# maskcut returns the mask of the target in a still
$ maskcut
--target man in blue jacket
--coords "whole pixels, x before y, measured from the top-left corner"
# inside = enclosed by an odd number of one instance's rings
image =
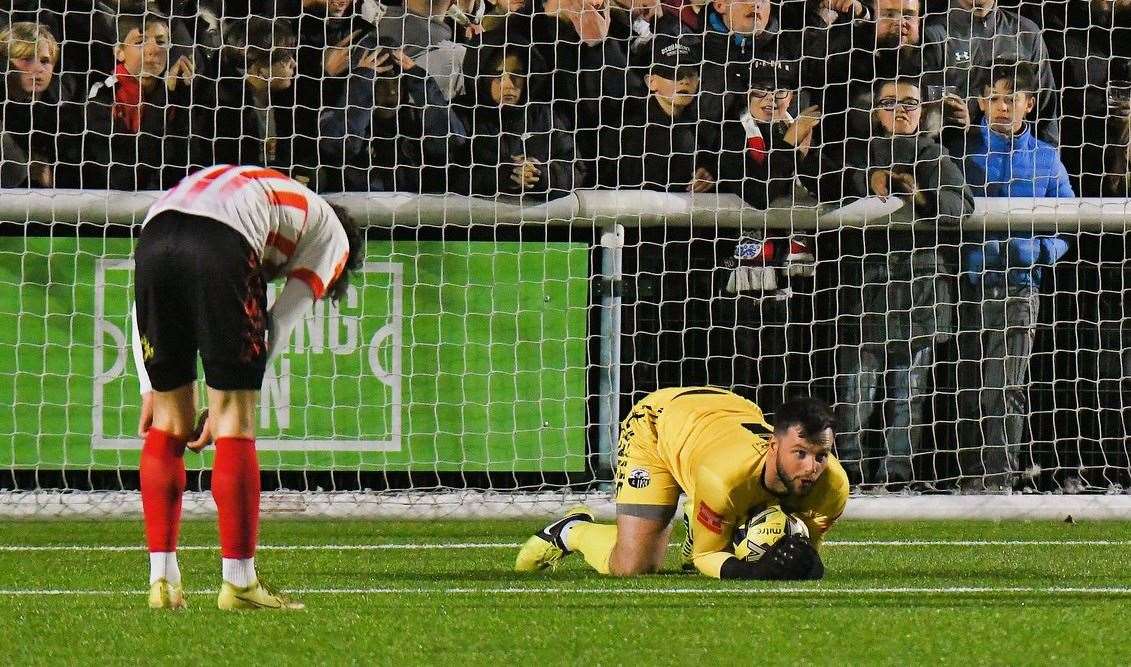
[[[963,491],[1008,491],[1017,480],[1028,414],[1026,379],[1039,310],[1039,290],[1042,273],[1067,252],[1067,242],[1054,236],[1033,235],[1023,229],[999,233],[987,232],[964,243],[959,345],[959,458]],[[977,197],[1074,197],[1068,176],[1054,146],[1034,137],[1026,118],[1036,103],[1037,69],[1027,62],[996,65],[985,79],[978,104],[984,115],[982,122],[946,143],[953,154],[964,157],[967,182]]]

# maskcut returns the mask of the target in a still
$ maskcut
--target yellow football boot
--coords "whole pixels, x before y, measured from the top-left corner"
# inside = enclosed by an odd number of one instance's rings
[[[519,550],[515,563],[515,572],[534,572],[549,568],[554,569],[558,566],[563,558],[571,553],[561,537],[561,531],[571,521],[584,521],[591,522],[595,519],[592,510],[584,506],[576,506],[568,511],[564,517],[548,525],[529,538]]]
[[[220,610],[245,610],[268,609],[300,610],[306,608],[303,603],[293,600],[287,596],[273,591],[261,581],[256,581],[246,588],[240,588],[224,580],[218,597],[217,604]]]
[[[182,584],[172,585],[163,577],[151,583],[148,599],[148,606],[153,609],[171,609],[176,610],[185,609],[187,605],[185,599]]]

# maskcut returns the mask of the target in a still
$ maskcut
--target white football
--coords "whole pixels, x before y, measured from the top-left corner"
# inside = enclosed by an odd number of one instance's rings
[[[802,520],[783,511],[780,506],[773,505],[753,514],[746,523],[737,528],[732,540],[735,556],[749,562],[757,562],[779,540],[787,534],[809,537],[808,527]]]

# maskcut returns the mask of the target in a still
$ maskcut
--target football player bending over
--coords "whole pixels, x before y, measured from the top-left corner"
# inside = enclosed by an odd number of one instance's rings
[[[318,298],[338,299],[346,293],[350,272],[360,267],[364,256],[363,236],[343,210],[335,209],[321,197],[278,171],[251,166],[219,165],[193,173],[163,195],[148,211],[135,251],[135,311],[134,351],[143,397],[139,433],[145,438],[140,459],[140,489],[150,561],[150,607],[176,609],[186,606],[176,552],[186,480],[185,448],[197,451],[215,441],[216,449],[211,479],[219,526],[222,584],[217,600],[219,609],[298,609],[303,605],[264,586],[255,569],[261,480],[255,445],[255,411],[268,360],[286,347],[290,334]],[[194,391],[198,355],[202,361],[208,394],[209,416],[198,431],[194,426]],[[266,283],[280,277],[287,280],[269,311]]]
[[[829,406],[816,398],[795,398],[782,405],[776,413],[776,426],[770,427],[758,406],[726,390],[704,387],[660,389],[640,401],[621,425],[616,472],[616,525],[597,524],[589,508],[577,507],[527,540],[516,557],[516,571],[524,572],[556,567],[562,558],[577,550],[598,573],[622,576],[658,572],[663,562],[681,490],[687,495],[689,528],[685,554],[702,574],[721,579],[820,579],[825,571],[817,551],[823,536],[845,509],[849,489],[846,474],[832,454],[834,418]],[[798,535],[783,536],[755,563],[734,556],[732,534],[756,509],[774,505],[806,522],[812,541]]]

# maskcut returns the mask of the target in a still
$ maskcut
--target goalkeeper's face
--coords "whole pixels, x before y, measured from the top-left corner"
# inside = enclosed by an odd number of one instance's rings
[[[777,434],[773,436],[778,479],[785,485],[789,495],[803,496],[808,494],[827,468],[830,452],[833,442],[833,433],[831,429],[827,429],[816,437],[804,437],[800,427],[795,425],[783,434]]]

